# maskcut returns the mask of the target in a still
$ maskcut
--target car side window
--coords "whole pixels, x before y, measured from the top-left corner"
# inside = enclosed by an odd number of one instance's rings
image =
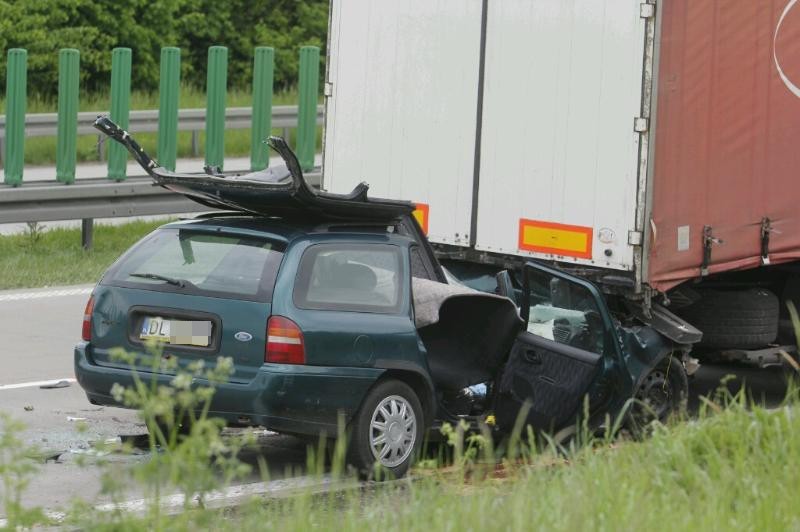
[[[402,303],[401,291],[404,267],[400,250],[397,246],[381,244],[319,244],[311,246],[305,251],[300,263],[293,294],[295,306],[305,309],[354,311],[358,312],[395,313],[400,310]]]
[[[420,249],[417,245],[410,248],[410,257],[411,273],[412,277],[417,278],[431,280],[436,280],[435,275],[428,268],[426,262],[423,257]]]
[[[527,327],[528,332],[556,342],[602,355],[604,351],[605,337],[605,329],[602,317],[593,294],[584,286],[540,270],[528,270],[527,278],[530,297],[529,304],[529,317]]]

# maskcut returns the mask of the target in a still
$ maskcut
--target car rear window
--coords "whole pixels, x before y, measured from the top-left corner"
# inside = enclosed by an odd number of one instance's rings
[[[283,255],[283,245],[269,240],[252,236],[172,228],[163,228],[148,236],[123,256],[104,278],[103,283],[119,286],[171,292],[264,301],[270,301],[278,268]]]

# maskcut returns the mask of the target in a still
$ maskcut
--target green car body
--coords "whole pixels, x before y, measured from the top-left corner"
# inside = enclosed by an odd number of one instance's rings
[[[392,378],[408,382],[420,399],[424,409],[426,426],[457,419],[442,409],[428,362],[426,349],[415,326],[410,281],[410,250],[419,245],[414,239],[392,233],[315,231],[313,227],[242,216],[178,222],[166,226],[158,231],[185,231],[267,238],[284,250],[268,301],[251,301],[234,298],[184,294],[160,284],[137,286],[113,281],[113,272],[127,259],[124,255],[100,281],[93,293],[92,340],[79,343],[75,349],[75,374],[92,404],[122,406],[110,395],[113,384],[131,385],[132,367],[111,357],[112,348],[121,347],[134,352],[145,351],[131,332],[131,309],[145,309],[152,314],[183,317],[208,317],[221,328],[218,344],[208,349],[168,347],[165,351],[185,365],[200,358],[213,363],[217,356],[232,356],[235,368],[229,382],[217,386],[210,412],[232,424],[262,425],[274,431],[301,434],[335,433],[340,413],[350,423],[368,391],[381,379]],[[305,309],[297,307],[293,295],[302,256],[311,246],[394,246],[402,256],[401,296],[396,312],[382,313]],[[606,335],[604,355],[585,393],[596,399],[603,412],[621,412],[641,380],[670,349],[664,338],[644,327],[635,332],[616,327],[607,311],[603,313],[603,327],[617,334]],[[264,362],[267,322],[271,315],[287,316],[303,331],[306,354],[305,364],[281,364]],[[603,299],[595,287],[588,282],[573,278],[599,299]],[[154,376],[159,382],[167,386],[173,377],[167,373]],[[503,418],[515,418],[517,407],[498,413]],[[247,342],[238,341],[235,336],[242,331],[253,337]],[[150,371],[145,365],[136,369],[141,373]],[[147,238],[136,246],[148,246]]]
[[[404,278],[401,307],[396,314],[375,314],[330,310],[305,310],[294,307],[292,296],[298,263],[307,247],[318,244],[369,243],[396,246],[407,264],[411,239],[397,235],[306,233],[274,223],[266,231],[258,220],[222,220],[171,223],[165,230],[191,225],[193,230],[262,236],[287,246],[269,303],[183,294],[149,289],[114,286],[104,277],[94,291],[93,341],[79,343],[75,349],[75,374],[93,404],[120,406],[111,395],[112,384],[132,385],[132,371],[127,363],[114,360],[110,353],[117,347],[143,352],[142,345],[131,342],[127,318],[131,307],[152,308],[154,314],[168,314],[171,308],[186,316],[186,309],[224,318],[219,348],[201,353],[171,350],[184,365],[199,358],[213,362],[217,356],[232,356],[236,370],[229,382],[217,386],[211,413],[235,424],[263,425],[276,431],[302,434],[335,433],[340,411],[349,420],[372,385],[382,377],[393,374],[413,383],[429,405],[433,393],[424,353],[414,327],[409,278]],[[289,317],[303,329],[306,350],[306,365],[264,363],[267,320],[273,314]],[[246,330],[253,338],[246,342],[237,341],[234,335]],[[156,376],[157,381],[168,386],[173,376],[166,374]],[[147,366],[136,369],[146,373]]]

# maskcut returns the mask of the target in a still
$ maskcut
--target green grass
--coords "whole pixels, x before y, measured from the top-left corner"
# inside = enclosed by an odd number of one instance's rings
[[[377,491],[373,497],[350,496],[345,502],[303,499],[245,511],[240,523],[217,522],[213,527],[250,529],[260,523],[265,528],[279,530],[305,530],[316,527],[324,529],[401,531],[426,530],[609,530],[796,530],[800,525],[800,483],[796,477],[800,467],[799,417],[796,411],[735,408],[718,416],[660,431],[645,443],[625,443],[614,448],[584,449],[565,462],[548,454],[532,460],[531,466],[515,471],[510,479],[467,482],[452,480],[427,481]]]
[[[137,221],[116,226],[96,224],[94,234],[94,247],[91,251],[82,250],[80,230],[57,228],[40,232],[37,236],[30,232],[0,237],[0,289],[42,287],[96,282],[108,266],[136,241],[165,222]]]
[[[55,165],[56,137],[33,137],[25,139],[25,165]],[[225,131],[225,154],[230,157],[248,156],[250,152],[250,129]],[[83,135],[78,137],[77,146],[77,162],[91,162],[100,161],[96,135]],[[205,133],[200,131],[197,155],[192,151],[191,132],[186,131],[178,133],[178,158],[203,157],[205,146]],[[109,94],[82,95],[79,104],[79,111],[93,111],[99,114],[108,112],[110,108]],[[179,107],[183,109],[192,108],[204,108],[206,104],[206,93],[191,87],[183,86],[179,98]],[[131,110],[159,109],[159,94],[134,91],[131,96]],[[27,114],[57,112],[57,101],[31,97],[28,102]],[[226,103],[228,107],[252,106],[251,91],[232,90],[227,93]],[[142,146],[152,155],[156,155],[157,133],[137,133],[132,131]],[[295,105],[297,101],[297,90],[291,90],[274,94],[273,105]],[[5,101],[0,98],[0,108],[5,110]],[[273,129],[273,134],[282,135],[282,130]],[[294,131],[291,132],[291,142],[294,142]]]

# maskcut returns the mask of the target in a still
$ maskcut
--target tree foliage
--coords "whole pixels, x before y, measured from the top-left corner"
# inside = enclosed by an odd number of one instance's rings
[[[12,47],[28,49],[28,92],[47,97],[57,93],[58,49],[75,48],[81,52],[81,89],[92,92],[107,89],[110,81],[111,51],[114,47],[129,47],[133,53],[132,88],[150,91],[158,90],[160,47],[177,46],[182,49],[182,81],[197,87],[205,87],[208,47],[214,45],[228,46],[228,83],[230,87],[247,88],[251,82],[253,48],[262,45],[275,47],[275,83],[277,88],[286,88],[295,84],[297,79],[299,46],[315,45],[325,49],[328,15],[328,0],[36,0],[32,1],[0,0],[0,46],[4,55],[0,62],[0,91],[5,87],[6,67],[5,52]]]

